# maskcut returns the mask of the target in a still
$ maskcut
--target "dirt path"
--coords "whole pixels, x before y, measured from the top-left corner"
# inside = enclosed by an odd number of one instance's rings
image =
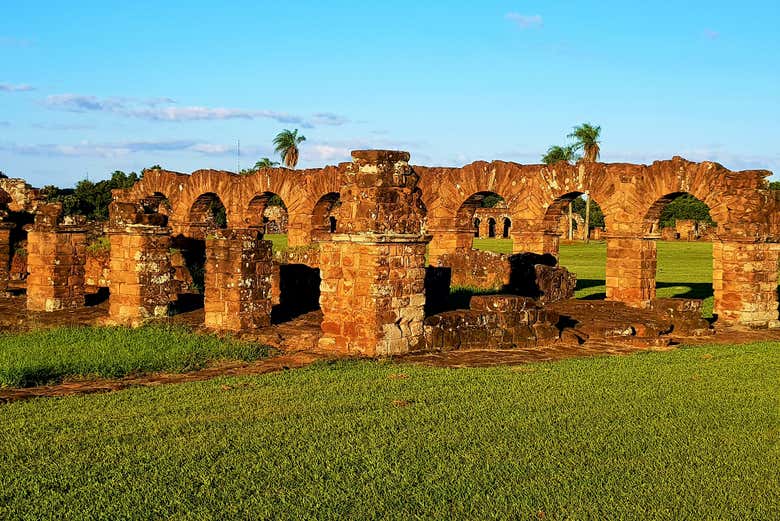
[[[201,381],[223,376],[234,376],[257,375],[304,367],[318,361],[329,359],[323,354],[296,352],[249,363],[238,362],[218,365],[187,373],[154,373],[149,375],[116,379],[100,379],[64,382],[59,384],[25,388],[16,388],[0,389],[0,403],[42,397],[59,397],[116,391],[133,387],[148,387],[187,382]]]

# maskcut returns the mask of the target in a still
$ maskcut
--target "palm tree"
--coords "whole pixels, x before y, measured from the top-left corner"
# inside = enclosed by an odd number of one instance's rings
[[[582,150],[584,154],[583,160],[590,162],[594,162],[598,161],[600,154],[600,144],[599,139],[601,130],[601,126],[595,126],[589,123],[585,123],[573,128],[573,131],[567,137],[575,140],[573,146],[576,150]],[[585,230],[585,243],[589,242],[590,206],[590,196],[586,201]]]
[[[590,162],[594,162],[598,161],[600,154],[600,143],[599,139],[601,130],[601,126],[595,126],[589,123],[585,123],[573,128],[573,131],[567,137],[574,140],[573,146],[574,150],[582,150],[584,154],[583,160]]]
[[[542,156],[542,162],[549,166],[563,161],[567,163],[570,163],[578,159],[573,145],[560,146],[558,145],[554,145],[549,147],[546,154]],[[571,201],[568,206],[567,237],[570,242],[573,238],[573,227],[572,223],[573,213]]]
[[[257,170],[279,166],[279,162],[273,161],[270,158],[264,157],[257,161],[254,166],[252,170]]]
[[[290,168],[295,168],[298,162],[299,156],[299,152],[298,145],[306,140],[305,136],[299,134],[296,128],[294,131],[284,130],[278,134],[273,141],[275,147],[275,151],[279,153],[285,165]]]

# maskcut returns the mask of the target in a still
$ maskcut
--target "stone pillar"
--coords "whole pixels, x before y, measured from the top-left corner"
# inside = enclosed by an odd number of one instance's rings
[[[12,254],[10,240],[11,231],[14,227],[13,223],[0,222],[0,293],[5,292],[7,289],[10,276],[10,266]]]
[[[169,227],[141,224],[132,224],[110,230],[110,279],[109,318],[112,323],[136,327],[151,319],[168,316],[170,302],[174,296],[173,281],[173,270],[170,259],[171,231]]]
[[[312,233],[312,218],[311,214],[293,213],[290,209],[288,213],[287,234],[288,247],[296,247],[305,246],[311,243]]]
[[[73,227],[58,227],[56,228],[35,228],[28,233],[28,246],[27,309],[33,311],[53,311],[84,306],[85,302],[84,291],[87,235],[85,228]]]
[[[633,307],[645,308],[649,307],[656,294],[655,281],[657,260],[656,255],[656,239],[610,235],[605,237],[607,244],[606,277],[606,300],[622,302]]]
[[[780,244],[772,243],[760,243],[734,240],[734,241],[713,241],[713,272],[714,312],[718,317],[718,322],[759,328],[768,327],[780,327],[778,320],[778,261],[780,257]]]
[[[418,178],[409,165],[408,152],[368,150],[352,152],[353,161],[344,174],[341,191],[342,197],[341,217],[331,241],[321,243],[321,291],[320,302],[323,314],[322,336],[319,342],[320,349],[369,356],[380,356],[408,352],[422,343],[425,297],[425,250],[430,238],[422,233],[423,214],[419,209],[420,192],[416,188]]]
[[[262,327],[270,325],[271,307],[272,242],[262,239],[256,231],[247,230],[220,230],[206,239],[205,296],[204,302],[206,326],[215,329],[237,331]]]

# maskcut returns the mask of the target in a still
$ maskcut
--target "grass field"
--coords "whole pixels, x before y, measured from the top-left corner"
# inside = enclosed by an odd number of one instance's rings
[[[703,299],[703,315],[709,318],[712,314],[713,299],[712,280],[712,244],[707,242],[683,242],[659,241],[657,245],[657,257],[658,263],[656,284],[658,297],[679,297]],[[588,244],[580,243],[560,245],[560,264],[576,274],[578,279],[576,297],[590,299],[603,299],[605,295],[606,244],[602,242],[592,242]],[[511,239],[474,239],[474,248],[503,253],[511,253],[512,246]]]
[[[42,399],[0,406],[0,519],[119,519],[142,518],[209,519],[490,519],[563,519],[780,519],[780,484],[776,473],[780,459],[780,349],[776,343],[744,346],[700,347],[622,357],[602,357],[492,369],[438,369],[384,362],[342,362],[264,376],[232,378],[61,399]]]
[[[254,344],[229,340],[207,335],[197,335],[180,328],[150,327],[137,329],[115,328],[61,328],[24,333],[0,335],[0,387],[23,387],[59,381],[66,377],[121,377],[127,375],[157,371],[182,372],[201,368],[214,361],[223,359],[240,360],[254,360],[268,355],[268,349]]]

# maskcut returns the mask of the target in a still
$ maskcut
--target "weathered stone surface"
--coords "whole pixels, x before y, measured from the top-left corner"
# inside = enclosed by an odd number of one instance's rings
[[[507,295],[472,296],[469,310],[449,311],[428,317],[425,321],[425,344],[420,349],[435,350],[472,349],[508,349],[540,346],[559,339],[559,331],[556,325],[559,319],[557,313],[548,311],[535,300],[527,297]]]
[[[169,228],[143,225],[130,225],[119,228],[114,228],[109,232],[110,246],[110,282],[109,317],[112,323],[136,326],[156,317],[167,316],[170,303],[175,294],[173,279],[174,272],[170,260],[171,232]]]
[[[408,153],[391,151],[355,151],[352,164],[346,168],[341,188],[342,204],[336,232],[328,242],[320,242],[320,305],[323,313],[321,349],[370,356],[378,356],[404,353],[422,344],[425,297],[425,258],[427,238],[421,233],[424,215],[419,205],[419,191],[416,187],[417,177],[408,164]]]
[[[80,307],[84,305],[85,269],[85,253],[87,238],[86,230],[80,228],[64,229],[52,229],[46,228],[31,230],[28,235],[27,260],[29,275],[27,279],[27,308],[31,311],[54,311],[67,308]]]
[[[214,329],[238,331],[271,325],[271,298],[272,247],[270,241],[263,241],[257,233],[250,230],[222,230],[206,238],[205,297],[204,304],[206,326]]]

